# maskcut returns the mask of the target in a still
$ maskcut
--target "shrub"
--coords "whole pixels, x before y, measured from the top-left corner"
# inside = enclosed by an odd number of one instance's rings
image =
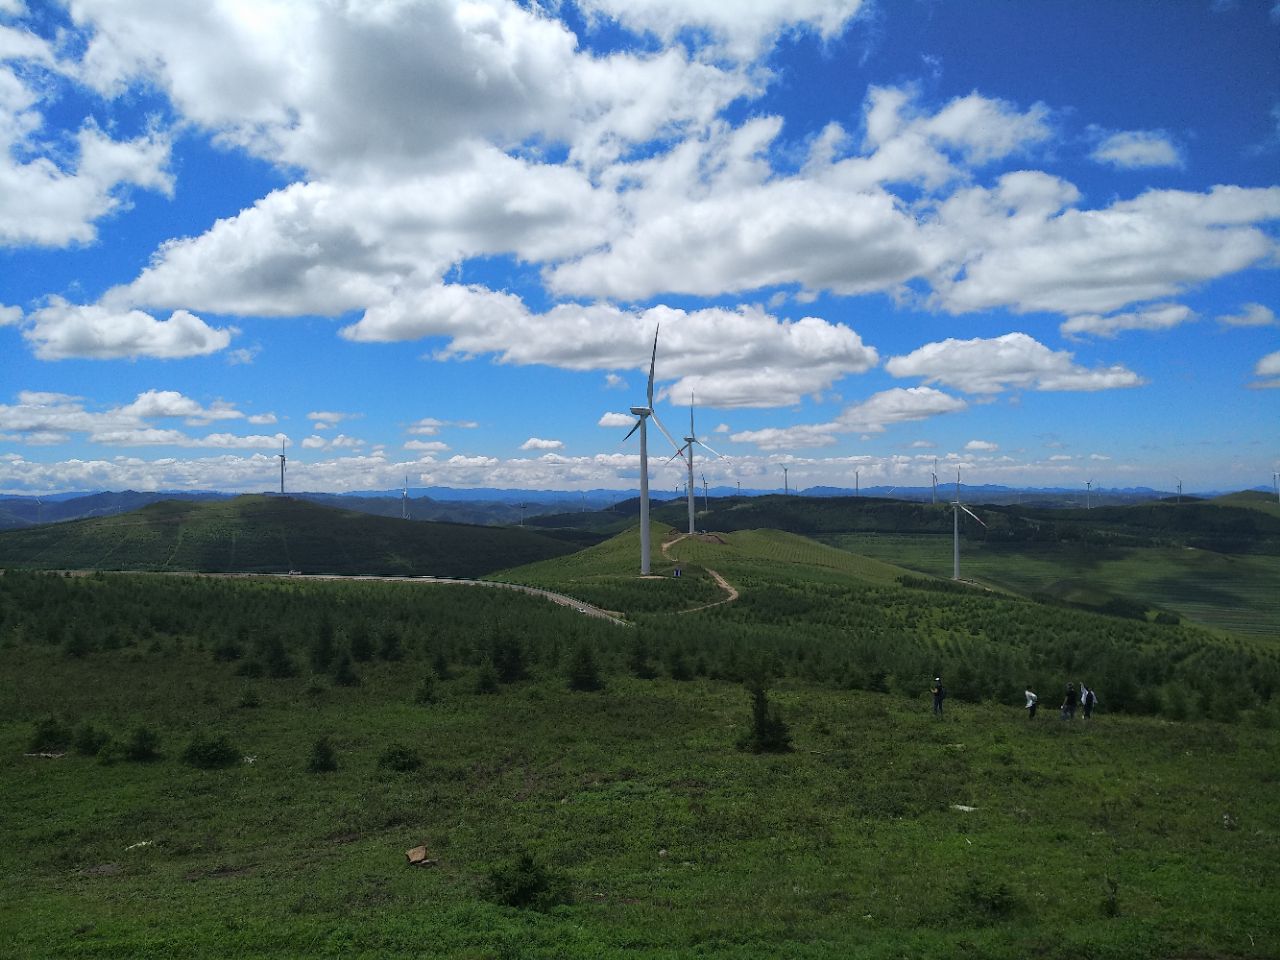
[[[320,737],[314,742],[307,766],[307,770],[312,773],[331,772],[338,770],[336,754],[331,743],[327,737]]]
[[[53,717],[47,717],[37,722],[35,730],[28,743],[28,752],[58,752],[65,751],[72,742],[73,733],[68,725]]]
[[[428,673],[423,678],[415,692],[414,697],[414,702],[419,705],[429,705],[435,703],[437,698],[436,679],[433,674]]]
[[[604,683],[601,677],[591,647],[584,642],[578,645],[572,658],[569,669],[568,683],[569,689],[577,691],[594,691],[603,689]]]
[[[399,632],[394,626],[389,625],[383,629],[378,653],[381,658],[388,661],[398,661],[403,659],[404,653]]]
[[[422,763],[416,751],[404,744],[391,744],[385,748],[378,758],[377,764],[379,768],[396,772],[408,772],[418,769]]]
[[[770,705],[765,687],[762,681],[754,680],[747,685],[752,698],[752,713],[751,728],[739,743],[740,748],[756,753],[780,753],[792,751],[791,736],[776,707]]]
[[[133,730],[128,738],[124,743],[122,752],[124,759],[135,762],[149,762],[159,758],[159,736],[155,731],[144,725],[139,725]]]
[[[336,686],[350,687],[358,686],[361,682],[359,677],[354,671],[351,656],[344,650],[335,657],[330,669],[330,677]]]
[[[245,709],[251,709],[259,707],[262,702],[254,690],[250,688],[246,688],[242,694],[238,703],[239,707]]]
[[[215,769],[228,767],[238,762],[242,753],[223,736],[209,737],[198,733],[183,751],[182,759],[185,763],[200,769]]]
[[[77,753],[87,756],[96,756],[110,739],[108,732],[97,729],[90,721],[85,721],[77,727],[73,735],[72,744]]]
[[[476,677],[475,692],[479,694],[491,694],[497,692],[499,685],[498,674],[491,660],[486,659],[481,664]]]
[[[487,886],[490,898],[502,905],[524,909],[545,910],[570,901],[568,884],[564,878],[549,870],[526,851],[522,851],[508,864],[490,869]]]

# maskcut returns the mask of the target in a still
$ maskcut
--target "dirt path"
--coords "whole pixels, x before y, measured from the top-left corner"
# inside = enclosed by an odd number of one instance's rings
[[[530,586],[496,581],[431,577],[305,574],[241,573],[216,573],[173,571],[117,571],[122,574],[139,575],[186,576],[225,578],[229,579],[258,577],[291,580],[353,582],[383,582],[425,585],[453,585],[474,586],[514,590],[547,599],[557,604],[571,608],[584,615],[604,619],[622,626],[632,625],[614,612],[604,610],[570,596]],[[90,570],[58,571],[76,576],[89,576],[99,571]]]
[[[708,567],[704,567],[718,585],[727,594],[724,599],[678,612],[683,613],[690,613],[708,609],[737,600],[740,595],[736,588],[729,584],[719,572]],[[668,551],[670,547],[684,539],[687,539],[690,535],[686,533],[678,536],[662,544],[661,551],[665,559],[673,561]]]

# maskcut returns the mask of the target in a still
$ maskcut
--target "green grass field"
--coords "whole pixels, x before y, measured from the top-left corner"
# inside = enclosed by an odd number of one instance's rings
[[[1086,544],[1020,544],[990,543],[977,539],[962,539],[961,555],[963,577],[1027,595],[1041,594],[1093,606],[1113,597],[1133,598],[1155,609],[1169,610],[1205,627],[1256,640],[1274,640],[1280,633],[1280,558],[1266,555],[1228,555],[1185,547],[1149,548],[1120,548]],[[952,570],[952,537],[937,535],[850,535],[831,537],[832,543],[852,553],[874,558],[937,577],[949,577]]]
[[[529,597],[501,597],[502,613],[534,636],[579,632],[593,639],[607,672],[605,691],[569,692],[557,659],[543,653],[528,679],[483,696],[473,691],[474,668],[460,658],[431,705],[414,704],[414,690],[444,629],[460,646],[493,615],[479,591],[448,587],[240,586],[250,604],[284,588],[333,607],[410,591],[425,632],[404,634],[406,659],[363,666],[360,686],[341,689],[306,677],[248,680],[211,661],[199,635],[167,636],[77,658],[6,635],[0,684],[0,781],[6,800],[0,931],[12,958],[113,957],[759,957],[1266,957],[1280,934],[1280,903],[1269,878],[1277,853],[1277,732],[1252,725],[1186,724],[1105,715],[1064,725],[1049,710],[1031,724],[1016,707],[956,702],[938,723],[922,698],[840,690],[792,679],[776,682],[772,694],[794,735],[794,753],[760,757],[734,748],[749,718],[742,686],[725,680],[634,680],[620,667],[630,630],[586,623]],[[161,760],[103,764],[72,752],[56,760],[22,757],[34,720],[49,713],[119,731],[143,721],[160,733]],[[487,878],[522,850],[562,879],[567,902],[540,912],[495,904]],[[223,733],[252,762],[199,771],[179,759],[184,743],[201,730]],[[378,768],[377,757],[389,742],[416,749],[422,766],[404,774]],[[321,734],[335,744],[339,770],[308,774],[308,751]],[[409,868],[404,853],[421,842],[438,865]]]

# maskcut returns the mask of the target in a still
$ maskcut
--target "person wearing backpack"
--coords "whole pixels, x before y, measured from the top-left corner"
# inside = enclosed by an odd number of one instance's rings
[[[1068,682],[1064,699],[1061,708],[1061,718],[1064,720],[1073,720],[1078,701],[1078,694],[1073,683]]]
[[[940,678],[936,676],[930,691],[933,699],[933,711],[934,715],[940,718],[943,716],[943,702],[947,694]]]

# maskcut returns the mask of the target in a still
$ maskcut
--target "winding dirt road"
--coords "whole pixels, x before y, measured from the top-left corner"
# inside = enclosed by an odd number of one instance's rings
[[[724,599],[677,612],[684,613],[692,613],[735,601],[739,598],[739,592],[731,585],[725,579],[719,572],[708,567],[704,567],[718,585],[727,594]],[[670,547],[684,539],[687,539],[690,535],[686,533],[677,536],[671,540],[662,543],[661,551],[665,559],[673,561],[668,551]]]

